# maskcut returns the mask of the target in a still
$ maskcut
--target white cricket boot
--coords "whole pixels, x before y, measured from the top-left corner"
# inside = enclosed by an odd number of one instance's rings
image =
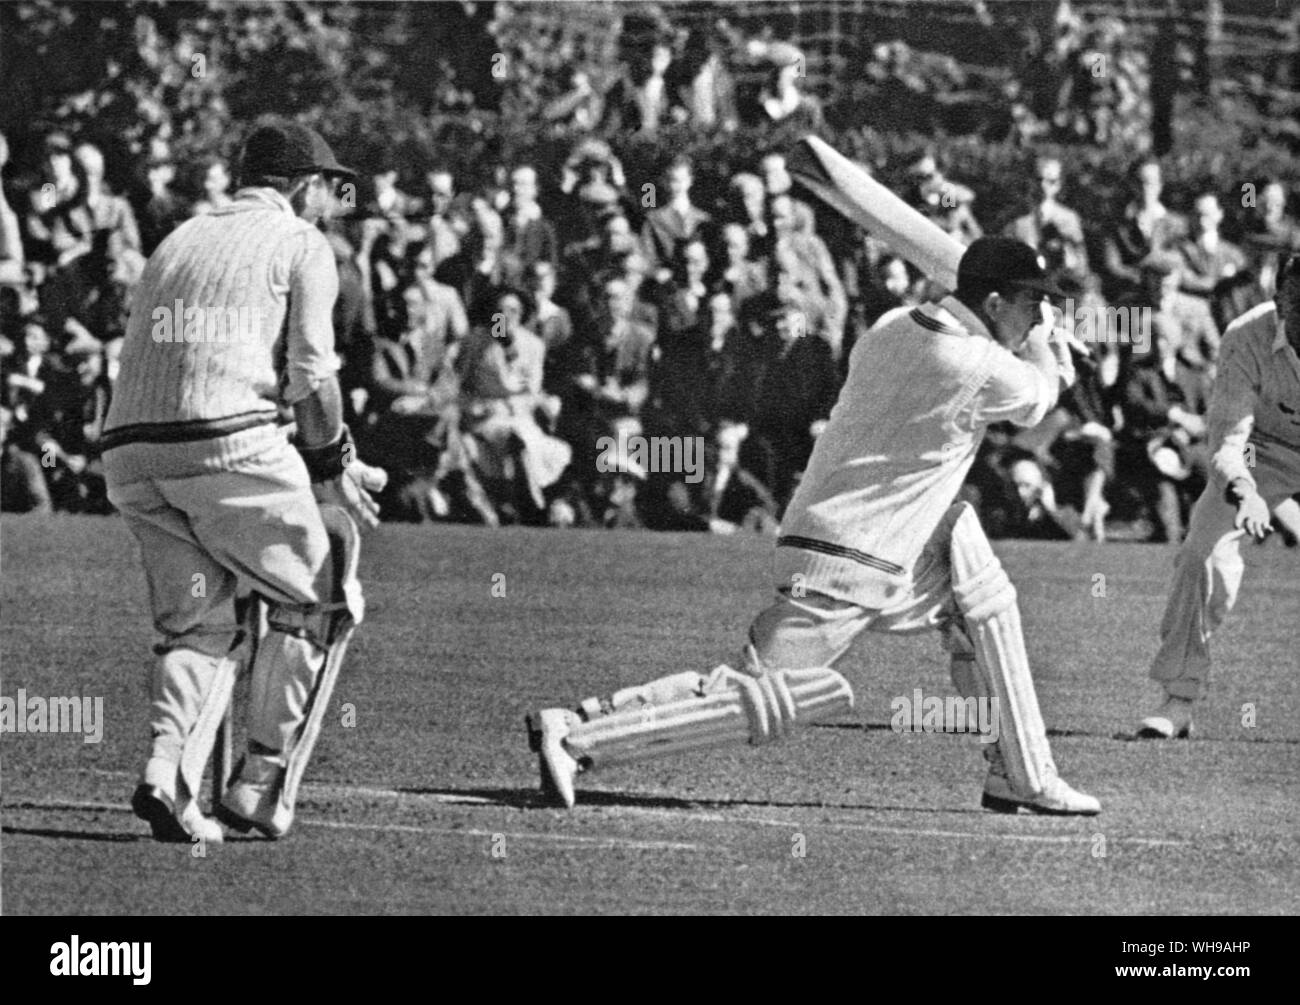
[[[255,828],[267,837],[277,839],[287,832],[292,822],[292,816],[285,820],[279,797],[285,771],[282,757],[249,752],[241,759],[236,778],[216,808],[216,813],[219,820],[240,833],[246,833]]]
[[[1191,700],[1169,695],[1155,713],[1141,720],[1136,738],[1151,739],[1190,738],[1193,731],[1192,710],[1195,703]]]
[[[994,750],[987,756],[990,766],[983,792],[981,804],[985,809],[1001,813],[1015,813],[1022,807],[1034,813],[1050,815],[1095,815],[1101,812],[1100,802],[1094,797],[1075,790],[1054,773],[1047,779],[1041,792],[1035,795],[1023,795],[1015,792],[1007,776],[1001,756]]]
[[[526,718],[530,749],[538,754],[543,796],[552,803],[562,803],[567,808],[573,808],[576,800],[574,781],[582,767],[566,748],[563,741],[570,731],[571,718],[574,714],[563,708],[548,708]]]
[[[204,815],[198,804],[186,790],[179,777],[179,765],[162,757],[153,756],[147,761],[142,780],[133,793],[131,805],[136,816],[149,823],[155,840],[172,843],[191,843],[197,840],[213,843],[222,843],[224,834],[218,821]]]

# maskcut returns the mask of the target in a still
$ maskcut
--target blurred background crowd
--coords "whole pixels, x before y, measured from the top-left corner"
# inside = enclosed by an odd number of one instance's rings
[[[334,322],[349,419],[363,456],[393,475],[382,502],[387,519],[729,532],[774,529],[835,401],[853,345],[886,315],[943,293],[884,244],[803,194],[786,161],[797,137],[813,131],[850,153],[965,244],[984,233],[1008,233],[1037,247],[1070,299],[1058,305],[1086,344],[1078,384],[1036,430],[994,428],[964,487],[993,536],[1178,540],[1206,476],[1205,416],[1221,333],[1231,319],[1271,296],[1280,259],[1300,247],[1291,153],[1296,134],[1260,128],[1249,154],[1200,160],[1176,126],[1231,98],[1211,88],[1160,120],[1161,77],[1149,61],[1134,73],[1121,22],[1046,3],[1047,22],[992,20],[983,27],[1040,31],[1041,67],[1055,68],[1056,102],[1043,112],[1030,65],[998,84],[1006,120],[951,120],[953,101],[876,103],[827,83],[827,48],[797,20],[799,11],[887,13],[896,3],[765,5],[794,11],[795,21],[738,19],[745,5],[589,4],[567,9],[618,18],[618,34],[597,59],[551,5],[434,5],[462,19],[447,38],[487,38],[478,82],[439,64],[446,86],[418,129],[374,95],[351,95],[381,121],[370,124],[302,111],[361,173],[324,225],[341,281]],[[0,488],[5,511],[108,512],[97,450],[133,292],[151,251],[189,216],[217,211],[238,195],[237,136],[184,128],[174,115],[152,130],[112,131],[121,107],[63,102],[33,120],[3,119],[15,150],[0,138]],[[219,5],[126,7],[138,56],[149,37],[187,72],[207,60],[201,40],[221,34]],[[875,37],[862,78],[890,89],[936,65],[901,41]],[[328,34],[318,7],[304,3],[275,31]],[[400,5],[352,15],[417,31],[416,15]],[[883,134],[878,124],[905,114],[926,130]],[[191,81],[148,92],[169,109]],[[1152,22],[1177,56],[1180,22]],[[981,4],[921,4],[980,17]],[[237,110],[293,111],[241,97]],[[48,5],[21,5],[31,32]],[[1294,541],[1295,502],[1277,514]],[[489,106],[480,90],[518,87]],[[1173,93],[1193,70],[1174,61]],[[518,40],[550,39],[540,55]],[[636,436],[665,447],[638,452]]]

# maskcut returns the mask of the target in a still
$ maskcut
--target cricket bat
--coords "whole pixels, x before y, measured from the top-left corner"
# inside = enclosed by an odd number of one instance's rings
[[[811,135],[803,138],[787,160],[787,170],[811,193],[888,244],[900,255],[925,274],[949,289],[956,288],[958,263],[965,248],[958,241],[874,178],[862,167],[841,154],[823,140]]]

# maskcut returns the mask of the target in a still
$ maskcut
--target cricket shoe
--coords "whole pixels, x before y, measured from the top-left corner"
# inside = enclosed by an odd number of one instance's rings
[[[1190,738],[1193,730],[1192,713],[1193,701],[1173,696],[1168,696],[1156,713],[1141,720],[1136,737],[1142,739],[1155,739]]]
[[[220,821],[241,834],[255,829],[271,839],[278,839],[287,832],[292,822],[292,811],[285,810],[279,798],[286,769],[280,757],[250,752],[241,760],[235,780],[216,807],[215,814]]]
[[[1045,784],[1041,792],[1032,796],[1023,796],[1016,793],[1007,777],[994,768],[989,771],[980,804],[986,809],[1001,813],[1016,813],[1022,806],[1034,813],[1050,815],[1095,815],[1101,812],[1100,802],[1096,798],[1073,789],[1058,776],[1053,775]]]
[[[175,763],[153,756],[147,763],[143,779],[133,793],[131,804],[134,814],[149,824],[155,841],[171,843],[192,843],[197,840],[213,843],[221,843],[224,836],[220,823],[203,814],[196,801],[187,795],[178,794],[179,769]]]
[[[573,808],[576,800],[574,781],[582,767],[566,748],[563,741],[569,735],[571,718],[574,714],[563,708],[548,708],[526,718],[530,749],[539,755],[542,796],[551,804],[562,804],[567,808]]]

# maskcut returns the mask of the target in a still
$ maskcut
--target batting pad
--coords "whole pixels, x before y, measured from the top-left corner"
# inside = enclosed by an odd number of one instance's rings
[[[999,747],[1011,782],[1018,794],[1029,796],[1041,793],[1047,780],[1056,775],[1029,668],[1015,590],[984,534],[973,507],[963,503],[963,512],[954,523],[951,540],[952,587],[976,656],[975,663],[991,696],[998,700]]]
[[[852,709],[854,696],[848,682],[832,668],[772,671],[754,677],[721,665],[708,676],[679,674],[618,694],[626,700],[622,707],[574,725],[564,743],[576,758],[594,767],[639,760],[722,745],[771,742],[789,734],[797,726]],[[642,702],[642,697],[682,691],[691,677],[696,682],[694,692],[660,703]]]
[[[180,778],[192,797],[197,798],[200,791],[203,773],[214,749],[218,730],[225,717],[225,711],[231,700],[239,666],[238,661],[230,658],[216,659],[186,650],[174,650],[163,656],[164,670],[168,669],[166,661],[198,658],[203,661],[211,661],[213,665],[210,684],[207,688],[195,722],[185,739],[180,758]]]

